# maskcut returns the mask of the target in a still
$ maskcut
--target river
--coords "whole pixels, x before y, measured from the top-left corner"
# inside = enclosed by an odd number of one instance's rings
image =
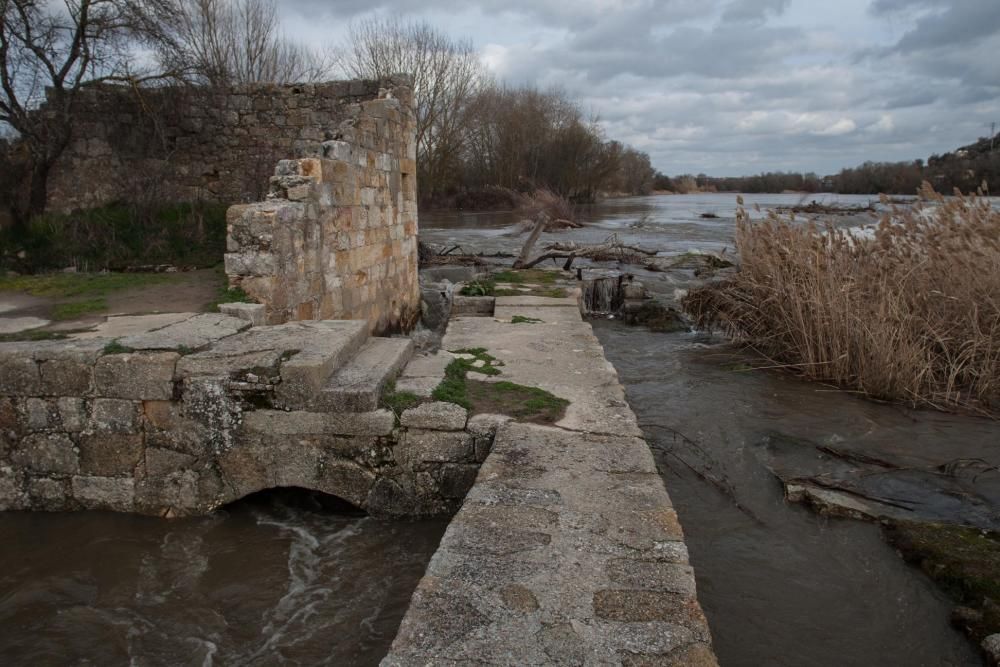
[[[848,443],[874,453],[887,452],[926,465],[964,456],[986,457],[992,465],[1000,465],[1000,425],[990,421],[877,404],[771,371],[750,371],[736,351],[716,340],[692,333],[661,334],[598,319],[593,326],[626,389],[628,399],[653,451],[684,528],[700,595],[722,667],[879,665],[904,667],[982,664],[976,648],[948,623],[952,604],[920,571],[907,565],[883,540],[877,524],[823,517],[785,501],[780,484],[761,462],[760,449],[767,436],[776,433],[827,445]],[[626,198],[607,201],[583,213],[584,229],[542,235],[538,247],[556,239],[592,243],[616,233],[622,241],[672,254],[696,250],[719,253],[733,248],[736,194],[699,194]],[[422,241],[488,252],[516,253],[524,237],[511,213],[452,213],[422,218]],[[649,290],[667,302],[693,281],[690,273],[661,274],[621,267],[639,274]],[[802,195],[743,195],[752,216],[764,215],[754,209],[800,204]],[[878,199],[867,196],[811,195],[806,199],[859,207]],[[862,227],[878,223],[875,214],[852,214],[827,219],[837,226]]]
[[[821,518],[783,501],[780,488],[754,456],[755,443],[768,432],[778,431],[819,441],[861,438],[875,446],[918,445],[927,452],[946,439],[975,452],[981,443],[1000,441],[1000,431],[993,423],[875,405],[768,372],[734,373],[728,352],[691,334],[655,334],[607,321],[594,326],[627,389],[628,397],[653,448],[686,533],[703,603],[722,665],[971,665],[979,660],[969,643],[948,625],[949,603],[920,572],[906,566],[882,541],[875,525]],[[446,527],[446,521],[382,522],[333,506],[315,495],[276,492],[246,499],[206,518],[171,521],[98,512],[63,514],[0,513],[0,664],[193,665],[374,665],[387,651],[413,591]],[[719,251],[732,246],[734,194],[612,199],[585,212],[586,228],[549,237],[591,243],[616,232],[623,240],[675,253],[693,249]],[[521,243],[512,214],[422,214],[421,240],[486,252],[514,252]],[[710,466],[731,487],[729,496],[690,472],[688,467]],[[664,273],[643,276],[652,290],[668,299],[679,282]],[[747,196],[764,207],[799,203],[799,195]],[[841,224],[871,224],[873,218],[849,216]],[[870,197],[839,197],[842,203],[868,203]],[[810,196],[829,203],[834,196]]]
[[[390,646],[413,592],[446,527],[446,520],[382,522],[328,503],[318,495],[277,491],[245,499],[209,517],[168,521],[162,519],[97,512],[52,514],[8,512],[0,515],[0,665],[68,665],[73,664],[154,666],[195,665],[377,665]]]

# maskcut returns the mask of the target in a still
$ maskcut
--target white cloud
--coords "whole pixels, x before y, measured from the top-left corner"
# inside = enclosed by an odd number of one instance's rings
[[[281,0],[289,34],[321,45],[340,36],[348,20],[373,12],[426,20],[456,37],[468,37],[481,49],[483,62],[499,76],[511,82],[561,87],[598,115],[608,135],[648,151],[655,166],[668,173],[701,172],[723,175],[770,169],[801,169],[829,173],[861,162],[925,158],[975,140],[996,117],[1000,102],[1000,83],[995,54],[1000,52],[1000,0],[839,0],[834,4],[809,0],[698,0],[470,0],[462,5],[440,0]]]

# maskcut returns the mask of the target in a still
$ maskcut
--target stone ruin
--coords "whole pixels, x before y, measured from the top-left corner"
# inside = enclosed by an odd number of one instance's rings
[[[491,441],[491,426],[457,406],[431,403],[400,416],[378,406],[382,390],[408,361],[414,349],[409,339],[375,338],[371,334],[410,329],[419,316],[415,120],[409,80],[397,77],[388,80],[196,92],[196,102],[182,100],[180,119],[154,131],[124,127],[137,120],[125,103],[117,114],[101,115],[124,94],[120,89],[88,92],[77,140],[57,167],[52,197],[70,203],[65,179],[78,174],[77,190],[92,194],[91,205],[122,194],[114,175],[149,165],[162,175],[161,189],[180,198],[204,187],[217,198],[234,197],[250,163],[272,148],[295,158],[278,160],[265,201],[231,206],[228,213],[226,269],[230,282],[260,303],[223,305],[220,314],[186,314],[125,337],[0,344],[0,509],[61,510],[98,508],[173,516],[202,514],[260,489],[295,486],[332,493],[378,516],[438,514],[454,511],[470,485]],[[168,140],[169,156],[157,155],[150,144],[156,138]]]

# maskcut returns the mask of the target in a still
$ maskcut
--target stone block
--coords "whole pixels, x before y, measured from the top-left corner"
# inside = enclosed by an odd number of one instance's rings
[[[80,432],[86,428],[88,422],[86,401],[80,398],[68,397],[63,397],[56,400],[60,418],[62,430],[72,433]]]
[[[323,413],[300,411],[260,410],[248,412],[244,415],[244,429],[272,435],[331,435],[354,436],[386,436],[392,433],[395,419],[391,411],[383,409],[375,411],[356,413]]]
[[[457,431],[465,428],[467,419],[467,412],[465,408],[455,404],[443,402],[432,402],[422,404],[403,412],[400,420],[402,425],[409,428],[414,428],[447,431]]]
[[[0,511],[17,510],[24,509],[28,504],[28,498],[22,488],[22,475],[18,472],[9,467],[0,467]]]
[[[47,511],[62,511],[67,509],[67,482],[46,477],[33,477],[28,479],[27,486],[27,492],[32,502],[32,506]]]
[[[37,398],[27,398],[24,403],[25,419],[26,424],[29,430],[34,431],[41,431],[55,428],[58,423],[58,412],[55,405],[48,400]]]
[[[139,425],[140,403],[121,399],[100,398],[93,400],[91,410],[91,428],[98,431],[125,433],[135,432]]]
[[[175,352],[115,354],[102,356],[95,365],[95,394],[103,397],[148,400],[168,400],[172,398],[174,389],[173,380],[175,367],[180,355]]]
[[[403,435],[401,445],[397,447],[401,459],[413,469],[421,468],[430,463],[457,462],[472,462],[474,458],[473,438],[471,434],[458,431],[435,431],[416,429],[410,429]]]
[[[42,393],[46,395],[70,395],[81,396],[89,394],[92,390],[93,378],[93,364],[88,360],[84,361],[70,358],[60,358],[43,361],[39,365],[41,388]]]
[[[145,475],[149,478],[161,478],[189,467],[197,461],[196,457],[169,449],[148,446],[145,450]]]
[[[512,421],[511,417],[504,415],[482,414],[471,417],[465,429],[474,436],[475,460],[480,463],[484,462],[491,451],[497,431],[503,425]]]
[[[84,474],[105,477],[133,476],[143,454],[143,440],[141,435],[117,433],[86,433],[81,436],[79,448],[80,452],[80,471]]]
[[[135,498],[135,484],[133,479],[129,478],[104,477],[98,476],[77,476],[72,478],[72,491],[74,499],[87,509],[103,509],[126,512],[133,510]]]
[[[202,456],[209,450],[212,440],[206,426],[184,416],[181,404],[167,401],[146,401],[143,405],[146,441],[147,447],[154,447],[172,450],[195,456]]]
[[[0,344],[0,394],[11,396],[36,396],[42,394],[41,376],[37,363],[31,358],[30,353],[12,354],[4,354],[9,351],[4,349],[12,346],[14,344]]]
[[[441,469],[439,485],[441,495],[446,498],[459,499],[464,498],[475,482],[480,466],[473,464],[445,464]]]
[[[221,313],[250,322],[251,326],[262,326],[267,324],[267,314],[265,304],[241,303],[225,303],[218,306]]]
[[[78,454],[75,444],[68,436],[61,434],[37,434],[23,438],[18,449],[12,454],[12,462],[30,471],[51,474],[76,474],[79,470],[79,461]]]

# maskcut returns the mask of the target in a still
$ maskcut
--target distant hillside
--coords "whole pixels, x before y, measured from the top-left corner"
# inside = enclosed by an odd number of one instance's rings
[[[845,169],[834,175],[820,177],[814,173],[772,172],[751,176],[714,178],[703,174],[668,177],[659,174],[654,184],[657,189],[668,189],[676,192],[711,191],[770,193],[789,191],[818,192],[822,191],[846,194],[915,194],[923,181],[928,181],[940,192],[949,194],[956,188],[965,193],[973,193],[985,182],[989,193],[1000,196],[1000,134],[992,138],[986,137],[948,153],[930,156],[927,161],[921,160],[897,162],[866,162],[857,167]]]

